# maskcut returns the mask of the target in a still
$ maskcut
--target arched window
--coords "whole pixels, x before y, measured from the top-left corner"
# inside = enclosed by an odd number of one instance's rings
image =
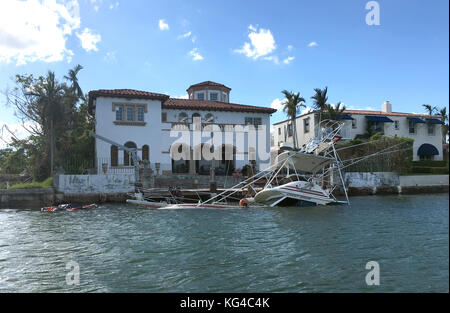
[[[214,115],[211,113],[207,113],[205,116],[205,122],[208,123],[213,123],[214,121]]]
[[[189,173],[190,163],[190,147],[184,144],[177,143],[179,144],[172,145],[170,149],[171,156],[172,162],[172,173]]]
[[[110,162],[111,166],[118,166],[118,150],[117,146],[111,145],[110,152],[110,158],[111,158]]]
[[[184,112],[180,112],[182,113],[179,113],[178,117],[178,121],[183,123],[187,123],[188,121],[188,115]]]
[[[144,145],[142,148],[142,160],[144,161],[146,161],[144,160],[149,161],[149,147],[148,145]]]
[[[194,118],[196,117],[200,118],[200,122],[201,120],[201,115],[198,113],[193,113],[192,116],[192,122],[194,122]]]
[[[124,166],[134,166],[134,163],[128,152],[124,150]],[[136,149],[137,148],[136,143],[128,141],[130,142],[126,142],[124,146],[128,148],[132,148]]]

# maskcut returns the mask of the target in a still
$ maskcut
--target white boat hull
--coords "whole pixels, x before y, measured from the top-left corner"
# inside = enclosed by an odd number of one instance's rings
[[[154,202],[143,200],[141,200],[127,199],[126,202],[132,204],[152,209],[159,209],[168,205],[166,202]]]
[[[143,200],[126,199],[126,202],[132,204],[152,209],[229,209],[234,207],[230,205],[216,204],[206,204],[188,203],[172,204],[168,204],[165,202],[154,202]],[[235,207],[238,208],[240,207]]]
[[[161,208],[162,209],[228,209],[237,208],[241,208],[237,206],[218,204],[205,204],[185,203],[181,203],[179,204],[175,204],[166,206]]]
[[[278,203],[279,199],[287,198],[306,201],[314,203],[318,205],[325,205],[331,203],[336,202],[334,198],[331,197],[329,193],[321,188],[317,185],[312,185],[306,182],[298,181],[271,188],[267,188],[257,193],[254,198],[255,202],[260,203]]]

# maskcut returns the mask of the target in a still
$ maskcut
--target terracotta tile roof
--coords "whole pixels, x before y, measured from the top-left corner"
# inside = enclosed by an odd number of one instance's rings
[[[162,106],[165,109],[178,109],[197,110],[220,111],[244,112],[272,114],[276,112],[276,109],[266,107],[262,107],[246,105],[230,103],[214,101],[200,100],[182,99],[170,98],[164,102]]]
[[[188,90],[193,87],[207,86],[214,87],[221,87],[225,88],[229,90],[231,90],[232,89],[226,86],[225,85],[210,81],[205,81],[203,82],[191,85],[187,90]]]
[[[416,113],[409,113],[393,112],[389,113],[380,111],[360,110],[345,110],[344,109],[343,114],[348,114],[353,115],[351,114],[368,115],[372,115],[393,116],[417,117],[428,118],[436,118],[440,119],[442,117],[438,115],[432,115]],[[302,115],[296,117],[299,118],[305,116],[312,113],[316,113],[320,112],[318,110],[314,110]],[[272,124],[276,125],[284,123],[290,121],[290,119],[288,119]]]
[[[352,114],[369,115],[373,115],[394,116],[404,116],[419,117],[436,118],[440,118],[440,116],[436,115],[432,115],[416,113],[409,113],[393,112],[389,113],[380,111],[360,110],[344,110],[343,114]]]
[[[99,90],[94,90],[89,92],[89,103],[92,104],[92,101],[98,97],[126,98],[137,99],[144,99],[159,100],[163,101],[169,98],[169,96],[164,94],[150,92],[128,89],[115,89],[109,90],[101,89]]]

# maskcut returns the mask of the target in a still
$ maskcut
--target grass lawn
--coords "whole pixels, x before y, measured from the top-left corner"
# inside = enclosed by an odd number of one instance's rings
[[[20,189],[39,188],[53,188],[53,179],[54,178],[50,177],[41,182],[34,182],[18,184],[10,186],[9,189]]]

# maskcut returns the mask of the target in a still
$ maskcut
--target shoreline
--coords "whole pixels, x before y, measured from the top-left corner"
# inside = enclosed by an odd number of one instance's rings
[[[85,204],[96,203],[125,203],[128,198],[127,193],[82,193],[65,194],[58,192],[55,189],[31,188],[26,189],[0,190],[0,209],[9,209],[13,207],[17,207],[22,208],[27,207],[38,208],[55,204],[70,203],[81,203]],[[403,195],[449,193],[449,185],[435,185],[433,186],[388,186],[366,187],[348,187],[348,194],[350,197],[355,196],[390,195]],[[335,194],[339,196],[344,196],[342,189],[338,189]]]

